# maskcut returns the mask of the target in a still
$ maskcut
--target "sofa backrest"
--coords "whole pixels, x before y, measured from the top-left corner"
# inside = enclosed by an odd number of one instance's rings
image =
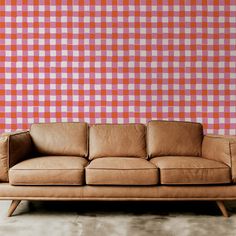
[[[160,156],[171,156],[169,155],[178,156],[201,156],[201,148],[203,137],[203,126],[199,123],[188,122],[174,121],[150,121],[147,126],[147,143],[148,155],[150,158]]]
[[[145,125],[141,124],[98,124],[90,126],[89,149],[89,159],[93,159],[103,157],[135,157],[146,158],[146,129]]]
[[[30,133],[34,145],[37,152],[41,154],[48,155],[64,155],[79,156],[84,157],[88,155],[88,127],[86,123],[73,122],[75,123],[58,123],[38,124],[34,124],[31,126]]]

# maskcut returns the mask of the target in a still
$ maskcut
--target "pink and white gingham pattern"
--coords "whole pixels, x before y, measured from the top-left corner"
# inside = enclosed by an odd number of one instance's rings
[[[236,134],[236,1],[231,0],[187,1],[179,0],[157,1],[131,0],[127,1],[115,0],[79,0],[1,0],[0,5],[0,130],[5,131],[28,128],[30,123],[45,122],[86,121],[90,123],[116,123],[139,122],[144,123],[152,119],[184,120],[202,122],[207,133]]]

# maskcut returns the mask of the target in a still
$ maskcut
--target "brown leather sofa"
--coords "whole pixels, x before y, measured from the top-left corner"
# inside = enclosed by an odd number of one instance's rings
[[[202,125],[198,123],[167,121],[150,121],[146,126],[142,124],[98,124],[89,126],[85,123],[67,123],[33,124],[29,131],[2,134],[0,140],[0,199],[13,200],[7,215],[11,216],[21,200],[93,200],[160,201],[179,200],[183,201],[196,200],[206,200],[215,201],[224,215],[228,216],[223,201],[236,199],[236,136],[203,135]]]

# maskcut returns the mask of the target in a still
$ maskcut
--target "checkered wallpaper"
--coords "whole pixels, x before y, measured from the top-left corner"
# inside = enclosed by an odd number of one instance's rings
[[[28,128],[30,124],[35,122],[86,121],[90,123],[111,122],[115,123],[140,122],[144,123],[151,119],[170,119],[202,122],[207,132],[214,133],[236,134],[236,1],[210,0],[206,1],[160,0],[156,1],[132,0],[89,0],[0,0],[0,130],[5,131]]]

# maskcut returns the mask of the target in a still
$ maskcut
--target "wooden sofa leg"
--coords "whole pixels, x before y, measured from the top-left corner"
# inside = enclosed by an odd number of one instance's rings
[[[12,216],[12,215],[17,207],[21,201],[22,200],[12,200],[11,204],[8,210],[8,217]]]
[[[229,215],[225,206],[224,202],[222,201],[216,201],[217,205],[222,213],[224,217],[229,217]]]

